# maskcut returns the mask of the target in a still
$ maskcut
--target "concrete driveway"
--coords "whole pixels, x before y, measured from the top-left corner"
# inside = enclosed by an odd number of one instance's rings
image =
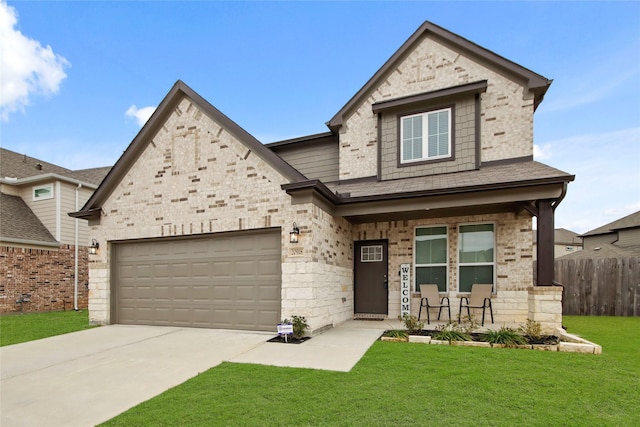
[[[113,325],[0,348],[0,423],[1,427],[22,426],[94,426],[210,368],[244,353],[261,344],[275,334],[188,328]]]
[[[351,369],[384,330],[384,325],[348,323],[329,330],[300,345],[286,345],[266,342],[274,333],[167,327],[112,325],[0,348],[0,423],[2,427],[25,426],[93,426],[107,420],[224,361],[346,371]]]

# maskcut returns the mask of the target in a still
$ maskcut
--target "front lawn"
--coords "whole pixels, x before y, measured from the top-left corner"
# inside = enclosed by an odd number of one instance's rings
[[[88,317],[88,310],[82,311],[71,311],[17,314],[9,314],[0,316],[0,346],[15,344],[19,343],[82,330],[90,328]]]
[[[599,425],[623,426],[640,425],[640,398],[637,390],[640,385],[640,318],[586,317],[571,316],[564,319],[568,332],[578,334],[603,346],[603,355],[594,355],[509,349],[496,349],[381,342],[376,342],[351,372],[346,373],[240,364],[224,363],[108,421],[105,426],[166,426],[181,425],[285,426],[358,425],[375,426],[398,425],[537,425],[541,426],[556,425],[570,426]]]

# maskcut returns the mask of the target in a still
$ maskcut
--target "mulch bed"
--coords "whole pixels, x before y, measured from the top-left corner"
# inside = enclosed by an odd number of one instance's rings
[[[543,336],[538,340],[528,340],[528,344],[532,344],[553,345],[558,344],[560,341],[557,336]],[[433,337],[439,332],[435,330],[421,330],[420,333],[413,333],[412,335],[430,336]],[[480,342],[485,341],[483,333],[475,332],[468,334],[472,337],[472,341],[476,341]]]
[[[266,341],[269,342],[288,344],[300,344],[310,339],[312,338],[310,337],[294,338],[295,337],[289,336],[287,337],[285,342],[285,336],[280,336],[280,335],[275,337],[268,340]]]

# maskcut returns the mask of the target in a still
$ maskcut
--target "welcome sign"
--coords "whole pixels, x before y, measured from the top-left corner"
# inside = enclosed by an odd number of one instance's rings
[[[401,264],[401,282],[400,303],[401,315],[403,318],[405,314],[410,316],[410,276],[411,264]]]

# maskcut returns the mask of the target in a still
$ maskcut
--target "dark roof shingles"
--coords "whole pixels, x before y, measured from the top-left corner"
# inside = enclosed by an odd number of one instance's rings
[[[462,172],[417,177],[375,182],[331,183],[326,185],[332,192],[349,193],[351,198],[391,195],[403,193],[448,191],[463,190],[468,188],[497,185],[509,183],[515,184],[548,179],[564,179],[568,181],[573,180],[573,176],[554,168],[534,161],[516,163],[482,167],[481,169]]]
[[[2,213],[0,216],[0,239],[14,239],[48,243],[58,243],[54,237],[20,197],[0,193],[0,210]]]
[[[68,178],[93,184],[98,185],[106,175],[111,167],[105,167],[86,169],[74,171],[26,155],[2,148],[0,148],[0,170],[1,178],[14,178],[21,179],[50,174],[56,174]]]

